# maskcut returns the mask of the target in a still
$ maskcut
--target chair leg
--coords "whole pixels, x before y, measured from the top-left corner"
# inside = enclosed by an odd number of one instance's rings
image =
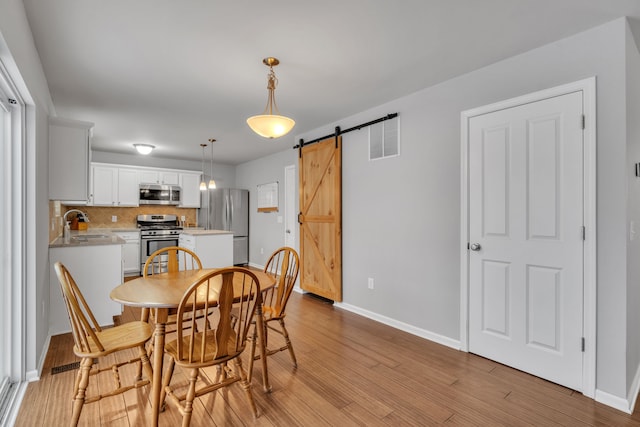
[[[182,427],[189,427],[193,411],[193,402],[195,398],[196,390],[196,382],[198,377],[199,369],[195,368],[191,370],[189,377],[189,388],[187,392],[184,409]]]
[[[250,383],[252,379],[253,367],[255,358],[256,346],[256,342],[258,338],[257,335],[257,323],[254,323],[252,336],[250,339],[251,343],[251,347],[249,361],[248,370],[247,368],[248,374],[248,380]]]
[[[136,380],[142,380],[142,370],[143,370],[148,379],[151,380],[153,379],[153,370],[144,344],[139,347],[139,356],[140,360],[139,369],[139,376]]]
[[[257,408],[254,401],[250,383],[242,367],[242,362],[240,358],[236,356],[233,360],[234,367],[236,371],[236,375],[238,375],[241,379],[240,383],[242,387],[245,392],[248,401],[253,414],[254,419],[258,418],[258,413]]]
[[[171,381],[175,366],[175,360],[172,358],[170,358],[169,363],[164,374],[162,384],[160,398],[160,403],[159,407],[161,411],[165,409],[165,402],[167,391],[166,391]]]
[[[93,362],[92,358],[85,358],[81,360],[80,369],[76,382],[75,393],[73,403],[73,408],[71,426],[77,426],[85,399],[86,395],[86,390],[88,385],[90,372]]]
[[[283,319],[279,319],[279,322],[282,330],[282,334],[284,338],[290,354],[294,367],[297,368],[297,362],[293,348],[286,328]]]

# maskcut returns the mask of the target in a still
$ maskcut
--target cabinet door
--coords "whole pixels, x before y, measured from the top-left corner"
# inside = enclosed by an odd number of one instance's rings
[[[159,172],[154,170],[140,170],[139,173],[139,183],[159,183]]]
[[[90,130],[93,125],[92,123],[52,118],[49,122],[49,199],[62,201],[87,202],[89,197],[90,149]]]
[[[139,206],[139,194],[138,171],[134,169],[119,168],[118,173],[118,206]]]
[[[92,182],[93,188],[91,200],[93,206],[115,206],[117,199],[118,168],[105,166],[92,166]]]
[[[200,173],[181,173],[180,175],[181,197],[180,207],[189,208],[200,208],[201,194],[199,189],[200,177]]]
[[[128,274],[131,273],[140,273],[140,241],[128,241],[123,247],[124,273]]]
[[[170,185],[179,185],[179,174],[178,172],[168,171],[160,171],[160,182],[161,184]]]

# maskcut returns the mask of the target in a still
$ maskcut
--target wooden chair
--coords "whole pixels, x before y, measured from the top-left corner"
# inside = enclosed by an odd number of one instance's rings
[[[284,322],[286,305],[293,289],[299,272],[299,257],[296,251],[289,247],[281,247],[272,254],[263,271],[276,277],[276,286],[262,293],[263,305],[262,309],[264,330],[264,339],[267,347],[264,353],[268,356],[288,349],[293,365],[297,369],[297,360]],[[251,336],[251,354],[249,360],[249,379],[251,381],[254,361],[260,359],[260,355],[255,355],[257,338],[256,329],[257,325],[254,319],[253,324],[253,332]],[[268,348],[268,330],[276,332],[284,338],[285,345],[277,348]],[[275,327],[278,322],[279,328]]]
[[[171,246],[162,248],[156,251],[149,256],[143,268],[143,276],[146,277],[154,274],[191,270],[198,270],[202,269],[202,264],[198,256],[192,251],[186,248],[178,246]],[[175,332],[176,318],[176,309],[170,309],[167,321],[165,334]],[[144,322],[155,322],[156,315],[148,308],[143,308],[141,312],[141,320]],[[151,358],[155,337],[152,335],[147,353],[149,358]],[[204,313],[198,313],[198,318],[204,318]]]
[[[68,270],[62,263],[56,262],[54,266],[61,288],[63,297],[70,321],[74,343],[73,353],[82,359],[80,363],[80,369],[76,378],[73,391],[73,408],[71,425],[76,427],[84,404],[95,402],[103,398],[123,393],[133,388],[138,388],[148,384],[153,376],[151,367],[144,344],[151,338],[153,331],[149,324],[141,321],[135,321],[103,330],[98,324],[86,301]],[[87,389],[90,377],[106,370],[112,371],[114,377],[115,387],[112,391],[94,396],[86,396]],[[99,369],[91,369],[95,359],[99,359],[120,351],[137,348],[139,357]],[[128,386],[122,386],[120,381],[119,368],[124,365],[139,362],[142,366],[133,384]],[[142,380],[140,372],[143,368],[148,379]]]
[[[242,367],[240,355],[245,348],[249,328],[259,301],[260,286],[256,277],[251,271],[237,266],[224,269],[216,270],[198,280],[184,294],[177,311],[177,339],[165,344],[165,351],[171,358],[164,375],[161,399],[163,405],[166,398],[178,406],[180,412],[183,416],[183,427],[189,426],[193,410],[193,402],[195,398],[240,381],[244,390],[254,417],[258,415],[247,376]],[[185,385],[169,386],[176,365],[189,370],[188,391],[178,395],[177,390]],[[196,387],[199,376],[200,368],[216,365],[217,369],[213,383],[204,380],[204,386]],[[208,313],[212,308],[214,312],[209,322],[204,322],[204,327],[199,330],[195,328],[195,316],[187,314],[197,309]],[[236,317],[232,320],[231,314],[232,306],[236,312]],[[185,321],[192,325],[184,325]]]
[[[145,263],[142,273],[144,277],[155,274],[167,272],[174,272],[188,270],[197,270],[202,269],[202,264],[198,256],[192,251],[186,248],[177,246],[172,246],[159,249],[150,255]],[[142,308],[142,321],[148,322],[150,317],[151,313],[149,308]],[[174,311],[170,315],[168,324],[175,324],[175,316],[170,316],[176,312]]]

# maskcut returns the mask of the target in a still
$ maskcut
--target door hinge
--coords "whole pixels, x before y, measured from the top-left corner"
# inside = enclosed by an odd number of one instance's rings
[[[586,116],[583,114],[581,118],[581,128],[584,129],[586,128]]]
[[[584,226],[582,226],[582,240],[585,241],[586,239],[586,227]]]
[[[583,336],[581,339],[581,351],[584,352],[585,352],[585,339]]]

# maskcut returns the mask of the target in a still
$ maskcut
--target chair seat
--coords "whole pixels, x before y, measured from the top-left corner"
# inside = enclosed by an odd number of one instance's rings
[[[238,356],[244,349],[244,345],[236,352],[236,339],[235,335],[229,337],[227,341],[227,355],[223,357],[219,357],[213,361],[214,356],[218,349],[218,346],[215,341],[215,330],[208,330],[205,332],[198,332],[190,336],[191,335],[184,336],[182,340],[184,348],[189,348],[189,341],[193,340],[193,347],[198,350],[202,345],[203,339],[206,335],[206,341],[204,357],[207,362],[198,364],[185,360],[181,360],[177,352],[178,340],[173,340],[165,344],[165,352],[172,356],[175,360],[177,366],[199,367],[197,368],[209,366],[215,363],[220,363]],[[199,354],[199,350],[196,352]]]
[[[263,317],[264,321],[277,320],[275,319],[283,318],[285,317],[285,313],[281,313],[283,314],[279,316],[278,317],[276,308],[268,306],[263,306],[262,311],[263,309]]]
[[[94,342],[89,341],[90,350],[85,352],[81,351],[74,345],[74,353],[80,357],[100,357],[121,350],[138,346],[143,344],[150,339],[153,333],[153,329],[148,323],[140,321],[133,321],[128,323],[110,328],[106,328],[101,331],[96,331],[96,335],[104,348],[104,352],[100,350]]]

